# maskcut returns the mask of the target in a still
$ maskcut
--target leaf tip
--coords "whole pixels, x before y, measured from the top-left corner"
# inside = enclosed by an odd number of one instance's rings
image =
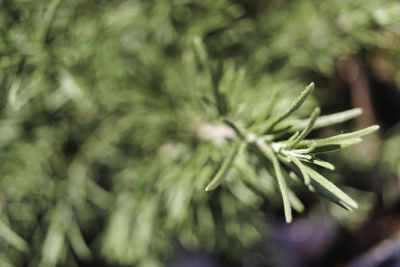
[[[206,192],[208,192],[212,191],[217,187],[215,186],[210,183],[210,184],[207,185],[205,189]]]
[[[371,125],[371,130],[372,132],[376,131],[380,129],[380,126],[378,125],[373,125],[372,127]]]
[[[357,116],[358,116],[362,114],[363,113],[363,109],[359,107],[355,108],[354,107],[353,111],[356,117]]]
[[[192,40],[195,46],[199,46],[202,45],[202,41],[200,37],[198,36],[194,36]]]
[[[290,222],[291,224],[293,220],[292,216],[286,216],[285,219],[286,223],[290,224]]]
[[[378,125],[375,125],[368,127],[363,130],[365,130],[365,134],[363,135],[367,135],[375,132],[379,130],[380,128],[380,126]]]

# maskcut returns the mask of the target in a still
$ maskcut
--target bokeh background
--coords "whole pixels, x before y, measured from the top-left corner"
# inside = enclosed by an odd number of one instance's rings
[[[299,0],[97,0],[0,0],[0,266],[288,266],[400,266],[400,2],[392,0],[327,1]],[[281,112],[311,80],[317,85],[314,95],[298,113],[299,117],[308,114],[313,107],[320,106],[323,115],[361,106],[364,114],[354,121],[317,131],[314,136],[325,136],[378,124],[382,127],[377,134],[369,136],[360,144],[327,157],[336,167],[335,171],[326,173],[327,177],[357,200],[361,207],[352,213],[345,211],[301,186],[294,188],[307,209],[289,225],[284,223],[281,200],[269,174],[234,171],[220,188],[212,193],[203,191],[221,160],[229,131],[218,123],[218,115],[212,101],[212,87],[217,85],[229,98],[233,107],[243,119],[252,118],[263,112],[273,89],[277,94],[274,112]],[[258,188],[249,188],[238,176],[253,176]],[[212,72],[203,71],[202,60],[209,61]]]

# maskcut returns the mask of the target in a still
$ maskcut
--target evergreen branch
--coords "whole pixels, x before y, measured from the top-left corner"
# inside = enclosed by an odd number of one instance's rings
[[[276,128],[274,128],[278,123],[282,121],[301,106],[314,89],[314,85],[312,82],[302,93],[287,111],[281,115],[272,118],[266,121],[263,125],[269,130],[267,135],[260,136],[251,131],[255,126],[250,126],[248,130],[239,126],[233,119],[225,117],[223,121],[235,131],[244,144],[254,144],[259,152],[257,156],[265,157],[271,162],[275,173],[276,181],[282,197],[285,218],[288,223],[292,221],[292,208],[300,212],[305,208],[300,201],[288,187],[281,168],[282,163],[289,166],[296,166],[300,171],[303,177],[304,184],[312,191],[317,191],[339,205],[349,210],[357,208],[357,203],[332,183],[312,168],[303,163],[304,162],[320,166],[334,171],[335,167],[330,163],[316,158],[315,154],[343,148],[361,141],[361,137],[371,133],[379,129],[379,126],[373,126],[357,131],[345,134],[341,134],[327,138],[313,139],[305,139],[310,132],[317,126],[331,125],[332,123],[341,122],[356,116],[362,111],[359,109],[354,109],[341,113],[325,116],[318,118],[320,112],[320,108],[315,108],[304,126],[296,128],[302,131],[297,131],[285,141],[273,142],[278,138],[284,136],[292,130],[292,124],[287,122],[279,124]],[[225,159],[212,182],[206,188],[207,191],[214,189],[221,183],[232,163],[237,152],[234,151]]]
[[[358,1],[356,5],[338,5],[336,1],[328,1],[320,11],[312,1],[287,1],[287,5],[263,8],[250,15],[242,5],[233,5],[232,1],[166,1],[103,1],[98,6],[91,1],[1,1],[0,70],[1,97],[0,142],[2,157],[0,185],[0,265],[71,266],[103,260],[112,265],[141,266],[159,266],[173,258],[175,249],[170,247],[171,239],[177,238],[180,244],[202,250],[216,249],[225,255],[245,246],[249,247],[262,237],[259,233],[268,222],[259,220],[260,216],[272,212],[257,205],[259,198],[252,196],[256,190],[265,197],[281,197],[279,178],[285,182],[291,209],[301,212],[305,207],[296,196],[289,177],[295,176],[319,192],[345,208],[353,209],[316,177],[312,179],[304,165],[318,172],[317,163],[333,168],[315,158],[320,153],[342,148],[361,141],[360,136],[318,146],[309,134],[298,140],[310,122],[310,117],[300,120],[296,111],[302,103],[291,105],[305,88],[295,89],[302,74],[312,72],[315,77],[330,76],[332,62],[337,62],[350,47],[357,54],[364,46],[389,48],[393,36],[382,41],[379,33],[399,31],[396,22],[399,3],[383,5],[377,1]],[[318,117],[311,129],[317,129],[346,121],[361,114],[361,108]],[[221,171],[221,181],[229,177],[228,185],[210,194],[201,190]],[[220,169],[238,142],[247,150],[227,160],[225,172]],[[277,160],[260,153],[255,143],[263,143],[271,149]],[[254,42],[262,32],[277,32],[272,43],[265,34],[261,42]],[[395,171],[397,167],[396,155],[388,153],[387,160]],[[315,47],[315,38],[302,38],[315,31],[322,41]],[[241,175],[252,187],[231,181]],[[223,127],[215,122],[229,116]],[[241,253],[236,253],[233,260],[247,258]],[[86,237],[96,241],[93,247],[86,243]],[[383,58],[390,64],[399,61],[394,58]],[[104,222],[104,227],[91,227],[99,221]],[[199,128],[209,133],[208,137],[200,135]],[[233,170],[243,161],[241,171]],[[338,44],[345,49],[339,50],[332,43]],[[350,60],[350,69],[358,65]],[[295,146],[284,146],[295,140]],[[221,152],[211,151],[215,145]],[[283,198],[285,211],[289,205]],[[242,201],[235,206],[235,197]],[[317,22],[310,25],[308,17]],[[280,175],[274,174],[279,167]]]

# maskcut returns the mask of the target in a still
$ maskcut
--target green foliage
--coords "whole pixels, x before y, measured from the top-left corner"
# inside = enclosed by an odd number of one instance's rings
[[[319,108],[315,109],[310,116],[308,123],[304,125],[300,134],[297,130],[288,140],[278,141],[291,132],[293,126],[289,124],[285,127],[280,127],[284,120],[298,109],[303,104],[314,89],[314,85],[312,82],[289,107],[284,113],[265,118],[267,123],[259,122],[263,127],[253,124],[251,126],[259,130],[254,132],[241,128],[238,124],[230,119],[225,119],[228,125],[234,129],[241,140],[248,145],[256,148],[261,156],[258,161],[262,162],[264,157],[272,162],[273,170],[267,168],[268,173],[275,173],[278,186],[282,196],[285,216],[287,222],[292,222],[292,214],[288,188],[286,183],[286,179],[282,173],[280,160],[284,163],[293,164],[292,168],[297,167],[301,173],[305,184],[312,190],[316,190],[338,204],[349,210],[351,210],[358,207],[357,203],[316,171],[310,168],[309,164],[315,164],[333,170],[334,166],[329,163],[316,158],[316,154],[328,152],[343,148],[361,141],[361,137],[378,130],[380,126],[372,126],[365,129],[350,133],[319,139],[305,139],[312,130],[316,123],[320,112]],[[238,150],[238,144],[232,144],[237,147],[232,149],[231,153],[223,160],[220,168],[214,178],[206,188],[206,191],[213,190],[219,185],[233,163]],[[352,118],[354,114],[359,113],[358,109],[356,113],[353,110],[327,116],[318,123],[324,125],[333,124],[344,121],[344,118]]]
[[[358,204],[320,173],[316,165],[332,169],[332,165],[317,158],[317,154],[332,151],[359,142],[361,137],[376,130],[376,125],[354,132],[321,139],[307,139],[311,130],[329,126],[349,120],[361,114],[360,108],[320,117],[316,100],[311,97],[313,83],[298,97],[311,72],[325,78],[333,73],[334,64],[340,57],[359,52],[365,47],[388,48],[393,38],[387,32],[399,32],[398,3],[394,1],[361,1],[350,3],[334,0],[321,3],[313,1],[256,1],[254,10],[243,1],[199,1],[195,0],[151,1],[50,1],[0,0],[0,236],[0,266],[75,266],[94,257],[122,265],[156,266],[173,254],[175,239],[187,249],[201,249],[240,255],[264,235],[268,226],[264,218],[283,206],[287,222],[292,220],[292,208],[300,213],[305,208],[294,192],[300,182],[347,209],[354,209]],[[267,200],[270,209],[264,212],[261,208]]]

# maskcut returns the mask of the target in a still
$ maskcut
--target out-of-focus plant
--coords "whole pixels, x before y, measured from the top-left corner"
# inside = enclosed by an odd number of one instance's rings
[[[318,153],[358,142],[360,137],[377,127],[323,139],[305,139],[310,130],[345,121],[360,114],[359,108],[318,118],[317,101],[312,98],[294,113],[312,91],[312,84],[291,107],[309,74],[330,75],[339,57],[358,52],[365,46],[387,48],[398,31],[398,3],[394,1],[364,1],[352,3],[331,0],[320,3],[313,1],[256,1],[257,10],[245,1],[110,1],[56,0],[50,1],[0,0],[0,265],[5,266],[74,266],[95,257],[109,262],[130,265],[155,266],[172,254],[174,239],[188,249],[204,249],[244,256],[243,248],[253,245],[267,231],[265,216],[273,209],[280,209],[283,195],[286,220],[291,220],[291,208],[301,211],[303,207],[294,194],[301,181],[346,208],[355,208],[355,202],[317,172],[315,164],[333,168],[330,164],[315,158]],[[225,179],[219,190],[207,193],[204,189],[214,176],[210,189]],[[265,202],[270,203],[268,212],[262,209]]]

